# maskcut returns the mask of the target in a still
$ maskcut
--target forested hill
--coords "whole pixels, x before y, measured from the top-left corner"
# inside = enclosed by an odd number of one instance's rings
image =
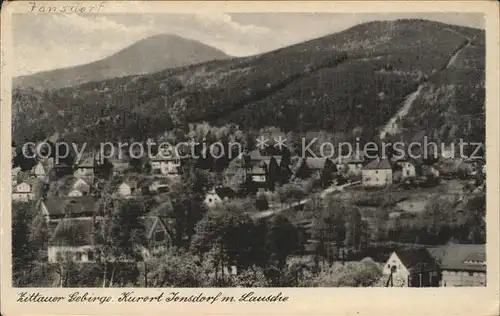
[[[379,131],[401,108],[405,98],[422,84],[423,86],[412,107],[401,123],[406,132],[417,133],[423,129],[445,139],[460,137],[484,138],[484,31],[423,20],[374,21],[358,25],[344,31],[256,56],[215,61],[164,70],[153,74],[131,76],[87,83],[77,87],[39,93],[27,90],[14,90],[14,139],[22,140],[37,134],[49,134],[55,130],[74,132],[86,139],[98,140],[119,137],[143,138],[191,122],[207,121],[218,125],[233,123],[243,128],[279,127],[287,131],[325,130],[351,137],[356,133],[368,138],[375,137]],[[452,128],[463,125],[467,128]]]
[[[194,40],[187,39],[179,36],[168,34],[160,34],[143,39],[106,58],[88,64],[42,72],[31,75],[14,78],[14,86],[22,88],[49,89],[60,88],[77,85],[88,82],[139,74],[149,74],[169,68],[173,68],[218,59],[225,59],[229,57],[222,51]]]

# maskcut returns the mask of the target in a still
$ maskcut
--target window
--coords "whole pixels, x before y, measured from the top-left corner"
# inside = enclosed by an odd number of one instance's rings
[[[94,259],[94,253],[93,251],[89,251],[87,254],[88,259],[89,261],[93,261]]]
[[[76,252],[75,255],[75,260],[78,261],[82,261],[82,252]]]
[[[406,175],[409,176],[410,175],[410,171],[408,170],[406,170]]]
[[[165,237],[165,232],[163,231],[159,231],[155,232],[155,241],[159,242],[164,241]]]
[[[473,276],[475,274],[472,272],[468,272],[468,273],[469,276]]]
[[[56,254],[56,260],[58,261],[62,261],[63,259],[62,252],[58,251]]]
[[[208,199],[209,203],[212,203],[213,199],[212,201],[212,198],[210,198]]]

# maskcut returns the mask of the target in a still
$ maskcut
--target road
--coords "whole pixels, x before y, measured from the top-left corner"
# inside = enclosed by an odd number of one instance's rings
[[[250,214],[250,215],[254,220],[257,219],[267,218],[284,212],[289,210],[293,210],[296,207],[307,203],[313,199],[309,196],[308,198],[283,206],[283,204],[276,205],[269,210],[261,212]],[[343,185],[337,186],[335,184],[325,189],[319,193],[320,198],[323,199],[329,194],[342,191],[344,188],[360,184],[362,182],[358,181],[357,182],[347,183]]]

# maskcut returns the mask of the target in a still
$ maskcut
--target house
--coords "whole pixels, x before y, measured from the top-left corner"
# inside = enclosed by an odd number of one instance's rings
[[[163,222],[156,216],[146,216],[142,219],[144,227],[147,244],[147,251],[154,250],[160,248],[167,247],[171,247],[172,243],[172,235]]]
[[[331,159],[325,158],[316,158],[308,157],[301,159],[298,163],[298,167],[295,168],[294,177],[301,179],[305,179],[313,177],[319,178],[323,187],[330,185],[334,178],[337,173],[337,167]]]
[[[484,244],[451,244],[429,248],[429,252],[433,255],[439,264],[441,272],[441,280],[440,285],[448,287],[453,286],[486,286],[486,248]]]
[[[395,286],[411,287],[423,287],[438,286],[440,278],[439,275],[439,267],[434,258],[427,249],[423,248],[414,248],[416,249],[397,250],[392,253],[384,266],[383,271],[384,276],[388,277],[388,285],[394,286],[394,280],[399,280],[403,284],[398,284]]]
[[[41,197],[43,190],[44,183],[37,178],[29,178],[13,187],[12,196],[12,201],[26,202],[35,200]]]
[[[81,161],[77,163],[75,167],[74,176],[78,178],[82,178],[86,179],[91,182],[93,182],[96,166],[97,166],[95,158],[93,155],[86,155],[79,160]]]
[[[94,218],[90,217],[81,217],[79,218],[68,218],[60,221],[55,228],[49,241],[48,252],[48,261],[51,263],[55,263],[63,261],[71,261],[79,263],[91,262],[95,262],[98,255],[96,247],[95,228]]]
[[[165,179],[159,179],[152,181],[152,182],[148,187],[149,192],[159,193],[168,192],[169,190],[169,182]]]
[[[250,175],[253,182],[260,184],[266,183],[267,181],[267,172],[265,168],[265,164],[264,166],[258,165],[260,166],[254,166],[250,171]]]
[[[340,156],[335,159],[334,162],[336,164],[338,172],[347,173],[356,176],[361,175],[362,170],[364,161],[363,154],[359,152],[355,152],[357,153],[353,153],[347,157]]]
[[[406,158],[404,157],[400,157],[402,158],[394,159],[393,162],[397,167],[401,169],[401,180],[404,181],[408,179],[411,179],[416,177],[416,169],[415,165]]]
[[[388,185],[392,183],[393,178],[391,165],[388,159],[377,159],[372,161],[368,164],[362,169],[362,182],[363,186],[368,187],[379,187]]]
[[[140,190],[138,189],[138,185],[137,181],[131,180],[126,180],[119,185],[117,189],[117,194],[121,196],[122,197],[129,198],[133,196],[138,194]]]
[[[230,188],[228,187],[217,187],[207,192],[204,201],[208,208],[213,208],[215,207],[224,201],[225,201],[236,196],[235,192]]]
[[[74,197],[62,198],[51,196],[40,200],[38,208],[45,217],[48,222],[56,222],[64,218],[79,217],[90,217],[96,214],[98,206],[98,201],[94,197],[88,196]]]
[[[48,261],[52,263],[63,261],[71,261],[77,263],[82,263],[95,262],[100,253],[100,245],[98,241],[95,237],[103,220],[105,220],[99,217],[81,217],[77,218],[65,218],[58,223],[53,233],[49,242],[48,253]],[[144,228],[144,234],[148,244],[142,249],[144,253],[149,253],[149,251],[163,247],[168,247],[171,245],[172,237],[166,227],[158,217],[150,216],[141,218]]]
[[[79,178],[75,178],[72,182],[70,187],[71,187],[72,190],[77,190],[84,194],[84,195],[88,195],[90,192],[90,185],[83,179]]]
[[[178,150],[174,147],[169,147],[162,150],[159,150],[157,154],[151,157],[151,171],[154,176],[174,178],[178,177],[180,174],[180,170],[182,158],[180,155]]]

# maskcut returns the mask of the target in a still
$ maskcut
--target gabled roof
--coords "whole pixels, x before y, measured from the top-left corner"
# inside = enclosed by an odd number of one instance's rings
[[[369,163],[365,166],[364,165],[363,170],[383,170],[392,169],[390,162],[389,163],[388,159],[383,159],[381,160],[374,160]]]
[[[49,243],[54,246],[71,246],[75,247],[95,244],[94,233],[94,219],[91,217],[81,217],[79,218],[66,218],[61,220],[56,227],[53,233]]]
[[[262,160],[268,167],[273,157],[275,159],[277,164],[280,165],[282,158],[283,157],[279,156],[275,155],[276,156],[262,156]]]
[[[50,240],[50,244],[54,246],[67,246],[74,247],[90,245],[95,245],[96,241],[93,233],[98,229],[99,223],[103,220],[102,218],[84,217],[79,217],[77,218],[64,218],[59,222],[54,231]],[[166,229],[167,233],[171,234],[165,226],[157,216],[146,216],[141,218],[142,224],[143,222],[145,236],[149,239],[151,239],[153,233],[153,229],[158,225],[160,225]]]
[[[417,272],[423,270],[421,269],[427,270],[432,269],[436,266],[436,261],[427,249],[423,248],[400,250],[395,251],[396,254],[407,269],[411,272]]]
[[[249,155],[251,160],[253,161],[258,160],[263,160],[264,156],[263,157],[258,149],[252,151],[247,155]]]
[[[90,213],[88,214],[95,212],[98,204],[96,198],[89,196],[74,197],[62,198],[51,196],[43,200],[44,205],[45,205],[50,216],[58,216],[68,214],[72,216],[77,216],[81,214]]]
[[[480,262],[486,262],[486,248],[484,244],[449,244],[451,245],[438,246],[429,248],[429,252],[437,259],[440,264],[441,269],[445,270],[468,271],[475,271],[486,272],[486,265],[481,264]]]

